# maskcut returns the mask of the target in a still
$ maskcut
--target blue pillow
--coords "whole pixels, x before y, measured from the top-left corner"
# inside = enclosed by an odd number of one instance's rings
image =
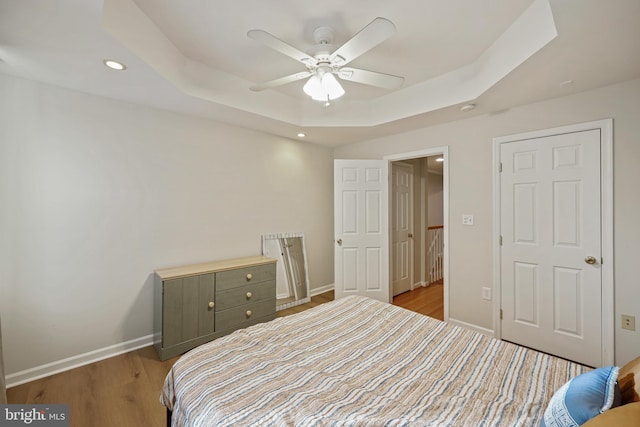
[[[542,427],[575,427],[580,426],[599,414],[609,409],[615,405],[616,395],[617,380],[619,368],[614,366],[610,366],[593,370],[573,378],[556,391],[549,403],[540,425]],[[619,398],[619,388],[617,393]]]

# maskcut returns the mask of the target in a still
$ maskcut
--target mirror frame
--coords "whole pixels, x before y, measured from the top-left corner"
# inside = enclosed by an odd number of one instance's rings
[[[280,304],[278,304],[276,298],[276,311],[278,311],[306,303],[311,301],[309,276],[305,240],[304,233],[298,232],[291,233],[262,234],[262,255],[278,259],[276,267],[278,269],[284,269],[284,263],[280,261],[281,256],[275,256],[272,254],[268,253],[267,246],[267,240],[274,240],[284,238],[301,238],[302,256],[303,256],[306,287],[306,297]],[[284,270],[284,278],[288,281],[288,276]],[[291,289],[292,284],[287,283],[288,289]],[[276,290],[278,286],[278,283],[276,283]]]

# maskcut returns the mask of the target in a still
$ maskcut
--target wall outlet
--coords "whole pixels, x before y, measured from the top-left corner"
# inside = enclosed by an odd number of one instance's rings
[[[635,331],[635,316],[627,315],[621,315],[621,319],[622,325],[621,324],[622,329],[626,329],[628,330]]]
[[[487,300],[491,300],[491,288],[487,287],[483,287],[482,290],[482,299]]]

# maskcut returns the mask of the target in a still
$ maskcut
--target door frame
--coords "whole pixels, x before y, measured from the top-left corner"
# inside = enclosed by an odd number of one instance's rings
[[[390,171],[392,162],[439,155],[443,157],[443,224],[444,228],[443,237],[444,246],[443,253],[443,286],[444,308],[444,322],[448,321],[449,317],[449,146],[441,146],[417,151],[387,155],[382,158],[389,163],[389,169]],[[389,275],[390,293],[392,294],[391,284],[392,282],[391,271],[389,268]],[[392,265],[391,252],[389,247],[389,265]],[[390,194],[392,185],[391,178],[389,178],[389,192]],[[392,207],[390,202],[387,207],[389,211]],[[391,235],[389,235],[389,242],[391,242]],[[391,227],[389,227],[389,233],[391,233]]]
[[[601,177],[602,265],[602,341],[601,345],[603,366],[614,364],[615,355],[614,328],[615,324],[614,307],[614,290],[613,211],[613,118],[594,121],[540,130],[493,138],[493,208],[494,212],[493,237],[493,328],[495,337],[501,340],[502,334],[500,317],[501,303],[501,270],[500,247],[500,227],[501,223],[500,208],[500,150],[501,144],[527,139],[541,138],[556,135],[591,130],[599,130],[601,138],[601,155],[600,159]]]

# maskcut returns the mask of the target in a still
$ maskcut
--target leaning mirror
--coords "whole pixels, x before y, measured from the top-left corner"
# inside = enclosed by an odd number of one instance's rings
[[[276,310],[280,310],[311,301],[310,300],[308,273],[306,258],[306,252],[303,233],[285,233],[281,234],[268,234],[262,236],[262,252],[264,256],[267,256],[278,260],[276,268]]]

